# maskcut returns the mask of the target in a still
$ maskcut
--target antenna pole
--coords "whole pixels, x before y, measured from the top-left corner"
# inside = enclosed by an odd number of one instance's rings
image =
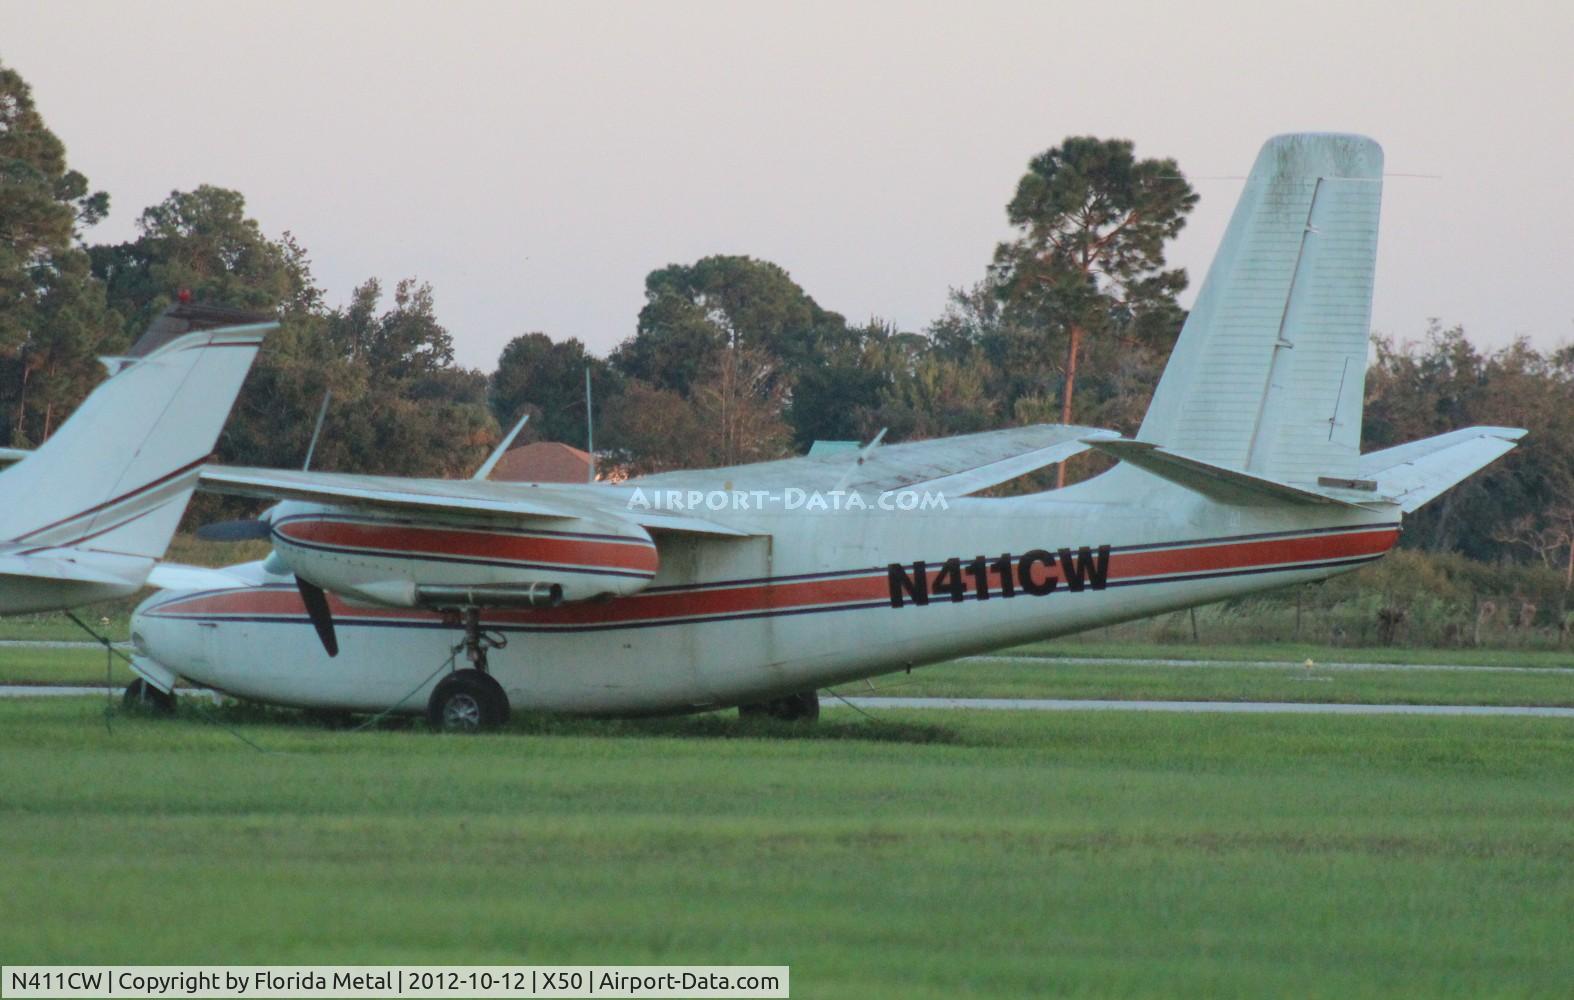
[[[471,478],[475,480],[486,480],[500,460],[506,454],[515,438],[528,422],[530,415],[528,410],[501,441]]]
[[[314,454],[324,422],[331,398],[331,388],[326,390],[316,420],[314,429],[303,465],[303,471],[309,471]]]
[[[596,478],[593,433],[591,376],[590,365],[585,367],[585,402],[587,426],[587,452],[589,456],[588,475],[587,482],[594,482]]]

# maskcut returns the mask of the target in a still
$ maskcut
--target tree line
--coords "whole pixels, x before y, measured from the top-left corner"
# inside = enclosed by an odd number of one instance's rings
[[[22,77],[0,66],[0,440],[26,448],[46,438],[102,377],[95,358],[124,349],[184,289],[194,300],[270,312],[281,321],[255,366],[217,451],[226,464],[298,467],[325,392],[333,397],[313,467],[416,476],[465,476],[520,416],[532,415],[524,437],[586,446],[584,381],[588,370],[596,403],[595,446],[603,461],[637,472],[743,463],[798,454],[816,440],[867,440],[884,427],[893,442],[1059,420],[1134,433],[1185,316],[1177,301],[1189,278],[1164,257],[1198,199],[1174,159],[1138,157],[1131,141],[1075,136],[1033,158],[1005,206],[1011,230],[973,285],[953,290],[943,313],[917,332],[875,318],[856,323],[822,306],[779,265],[747,256],[719,255],[650,271],[632,333],[604,358],[577,341],[529,331],[508,342],[491,373],[456,364],[452,336],[437,318],[433,288],[415,278],[364,280],[343,306],[328,306],[305,248],[288,230],[271,237],[247,212],[242,193],[208,185],[177,192],[138,215],[134,240],[94,245],[84,235],[109,213],[109,198],[67,165],[64,144],[46,126]],[[1515,453],[1408,521],[1404,544],[1489,560],[1518,559],[1574,567],[1574,463],[1566,447],[1574,427],[1574,347],[1542,352],[1523,341],[1490,353],[1476,348],[1460,329],[1435,326],[1413,344],[1379,338],[1367,385],[1366,449],[1479,423],[1529,427],[1532,433]],[[1084,455],[1068,466],[1072,479],[1100,471],[1098,458]],[[1024,486],[1043,489],[1064,480],[1064,468]]]

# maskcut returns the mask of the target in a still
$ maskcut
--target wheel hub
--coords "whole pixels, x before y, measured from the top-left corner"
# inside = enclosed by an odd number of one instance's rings
[[[468,693],[457,693],[446,702],[443,712],[444,729],[471,731],[479,729],[482,721],[482,708],[477,699]]]

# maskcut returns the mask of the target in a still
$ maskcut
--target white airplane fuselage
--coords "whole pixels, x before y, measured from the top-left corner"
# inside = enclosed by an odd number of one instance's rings
[[[1361,429],[1383,171],[1381,148],[1362,136],[1300,133],[1265,142],[1135,436],[1052,424],[885,446],[742,466],[656,474],[623,486],[535,486],[237,468],[204,471],[208,489],[320,506],[279,506],[269,518],[276,554],[271,578],[255,567],[214,590],[159,594],[133,617],[134,641],[166,685],[176,674],[237,695],[286,704],[369,711],[422,711],[462,632],[430,607],[480,608],[481,624],[509,641],[489,656],[497,687],[473,675],[450,680],[429,699],[432,719],[502,718],[501,698],[516,709],[595,714],[682,712],[735,705],[805,704],[800,694],[838,683],[1331,576],[1378,558],[1397,542],[1400,518],[1507,452],[1524,431],[1480,426],[1364,453]],[[1112,470],[1064,490],[1004,500],[972,495],[1091,448],[1119,461]],[[693,506],[702,492],[842,491],[861,490],[856,506]],[[894,489],[953,492],[943,507],[889,508],[878,499]],[[685,496],[686,511],[640,508],[635,489]],[[561,606],[531,608],[544,586]]]
[[[1395,510],[1224,507],[1133,471],[1117,470],[1057,493],[1010,499],[952,499],[945,510],[779,512],[713,519],[760,534],[743,540],[662,535],[655,580],[633,595],[482,614],[485,626],[509,641],[490,655],[490,668],[516,710],[587,714],[673,713],[743,704],[1333,575],[1381,557],[1399,536]],[[289,577],[255,587],[159,594],[141,605],[132,622],[138,650],[194,682],[239,696],[288,705],[367,711],[422,711],[460,636],[455,624],[430,611],[334,603],[340,655],[326,656]]]

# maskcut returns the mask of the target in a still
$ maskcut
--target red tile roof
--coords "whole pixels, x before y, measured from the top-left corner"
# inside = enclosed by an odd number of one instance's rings
[[[587,452],[556,442],[534,442],[513,448],[506,452],[488,478],[494,481],[556,483],[584,483],[588,481],[592,460]]]

